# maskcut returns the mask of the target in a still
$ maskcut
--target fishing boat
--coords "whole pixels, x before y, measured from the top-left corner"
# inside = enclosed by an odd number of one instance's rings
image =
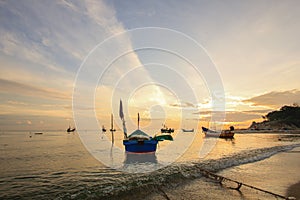
[[[138,128],[128,136],[127,135],[127,131],[125,123],[125,118],[124,118],[122,102],[120,99],[120,110],[119,115],[123,123],[123,128],[124,136],[123,145],[125,146],[125,150],[126,152],[137,153],[145,153],[156,152],[157,145],[159,141],[167,140],[171,140],[172,141],[173,139],[171,135],[160,135],[153,137],[150,136],[141,130],[140,131],[139,125],[140,117],[138,112]]]
[[[69,128],[68,127],[67,132],[73,132],[77,129],[75,127],[73,128],[72,129],[70,125]]]
[[[202,126],[202,130],[206,137],[212,137],[227,138],[233,138],[234,136],[234,127],[232,126],[231,125],[229,130],[223,130],[220,132],[208,129],[209,128],[203,127]]]
[[[125,147],[126,152],[144,153],[155,152],[157,146],[158,140],[155,139],[151,137],[144,132],[138,129],[131,133],[127,138],[123,140],[123,143]]]
[[[182,131],[185,132],[194,132],[194,128],[192,129],[183,129],[182,127]]]
[[[174,129],[170,128],[169,129],[166,125],[165,127],[165,124],[163,124],[163,128],[161,128],[161,133],[173,133],[174,131]]]
[[[102,128],[102,132],[106,132],[106,129],[103,124]]]

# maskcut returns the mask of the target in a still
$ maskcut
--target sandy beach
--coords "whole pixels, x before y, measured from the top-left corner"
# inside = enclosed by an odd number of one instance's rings
[[[300,148],[298,147],[286,152],[279,153],[267,159],[253,163],[250,163],[226,169],[218,173],[219,175],[239,181],[285,197],[295,197],[296,199],[300,199],[300,174],[296,172],[299,170],[300,162]],[[166,199],[172,199],[176,200],[183,199],[241,199],[276,199],[276,196],[247,187],[242,186],[239,191],[231,189],[231,187],[236,187],[237,183],[227,182],[220,184],[214,180],[202,177],[194,180],[188,181],[179,185],[172,185],[172,184],[162,187],[160,192],[153,194],[147,199],[151,200]],[[270,166],[267,169],[266,166]]]

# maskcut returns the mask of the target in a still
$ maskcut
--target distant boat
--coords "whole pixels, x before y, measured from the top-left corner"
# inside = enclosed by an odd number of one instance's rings
[[[212,137],[227,138],[233,138],[234,136],[234,127],[232,126],[230,126],[230,130],[222,130],[221,133],[213,130],[211,130],[205,127],[202,127],[202,130],[206,137]]]
[[[139,153],[143,153],[156,152],[157,145],[159,141],[168,140],[173,140],[172,136],[170,135],[161,135],[153,137],[150,136],[141,130],[139,129],[139,125],[140,117],[138,112],[138,129],[133,132],[128,136],[127,135],[127,130],[125,125],[125,121],[123,111],[122,102],[120,99],[120,112],[119,114],[121,119],[123,123],[124,138],[123,143],[126,152]]]
[[[161,133],[173,133],[174,131],[174,129],[166,127],[164,124],[162,129],[161,127]]]
[[[194,128],[192,129],[183,129],[182,127],[182,131],[185,132],[194,132]]]
[[[72,129],[70,125],[69,128],[68,127],[67,132],[73,132],[77,129],[75,127],[73,128]]]
[[[102,128],[102,132],[106,132],[106,129],[103,124]]]
[[[44,133],[40,132],[36,132],[33,134],[38,135],[42,135]]]

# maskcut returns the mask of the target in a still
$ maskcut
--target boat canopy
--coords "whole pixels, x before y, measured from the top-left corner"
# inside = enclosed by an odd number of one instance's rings
[[[144,139],[149,140],[150,138],[151,137],[144,132],[138,129],[136,130],[127,137],[130,139],[136,139],[134,138],[139,139]]]

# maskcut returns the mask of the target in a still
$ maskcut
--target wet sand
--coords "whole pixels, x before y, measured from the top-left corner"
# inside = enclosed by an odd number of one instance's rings
[[[296,199],[300,199],[300,180],[299,182],[289,187],[287,191],[286,195],[290,197],[295,197]]]
[[[300,199],[300,174],[298,173],[300,165],[300,147],[298,147],[286,152],[279,153],[267,159],[253,163],[246,164],[226,169],[218,173],[222,176],[230,178],[274,193],[286,197],[295,197],[296,199]],[[206,199],[220,199],[224,200],[229,199],[275,199],[280,199],[273,195],[243,186],[242,186],[239,191],[229,188],[236,188],[238,184],[226,181],[221,184],[211,179],[202,177],[192,180],[187,180],[179,185],[170,182],[169,185],[162,186],[159,191],[148,196],[145,200],[158,200],[167,199],[176,200],[187,199],[191,200]]]
[[[163,200],[167,199],[172,200],[186,200],[184,199],[193,200],[205,200],[209,199],[236,200],[241,200],[250,199],[248,200],[257,199],[277,199],[272,195],[244,187],[239,191],[230,188],[232,185],[226,183],[221,185],[219,183],[206,178],[199,178],[177,186],[172,185],[168,186],[161,187],[161,191],[154,193],[144,200]]]

